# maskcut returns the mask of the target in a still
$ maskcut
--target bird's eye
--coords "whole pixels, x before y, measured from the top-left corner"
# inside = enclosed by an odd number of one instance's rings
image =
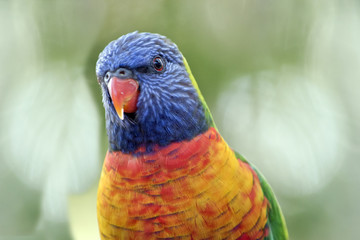
[[[155,56],[157,57],[154,57],[152,62],[154,69],[158,72],[162,72],[164,70],[165,62],[160,56]]]

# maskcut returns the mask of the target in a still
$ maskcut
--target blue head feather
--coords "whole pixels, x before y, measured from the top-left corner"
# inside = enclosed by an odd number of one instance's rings
[[[106,114],[106,125],[111,151],[120,151],[128,153],[135,152],[140,146],[144,146],[147,152],[151,152],[155,145],[165,146],[171,143],[191,139],[195,136],[207,130],[209,126],[205,119],[204,108],[184,66],[183,57],[176,45],[165,37],[157,34],[132,32],[109,43],[100,54],[96,66],[96,73],[103,92],[103,102]],[[119,118],[112,103],[104,78],[105,74],[109,71],[113,71],[122,66],[132,71],[140,85],[140,91],[135,114],[125,114],[123,121]],[[166,62],[164,72],[156,72],[152,66],[152,59],[156,56],[161,56]]]

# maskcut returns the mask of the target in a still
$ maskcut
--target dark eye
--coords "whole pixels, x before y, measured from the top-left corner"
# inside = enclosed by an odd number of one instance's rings
[[[164,70],[165,63],[163,59],[159,56],[155,56],[157,57],[154,57],[152,62],[153,66],[156,71],[160,72]]]

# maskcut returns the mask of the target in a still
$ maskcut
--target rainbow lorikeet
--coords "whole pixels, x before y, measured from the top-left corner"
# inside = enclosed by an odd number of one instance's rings
[[[106,125],[109,142],[109,149],[106,155],[98,189],[97,210],[101,239],[240,239],[244,240],[267,239],[283,240],[288,238],[285,222],[277,201],[269,185],[261,174],[239,154],[231,149],[218,132],[210,112],[185,59],[175,44],[165,37],[157,34],[132,32],[109,43],[100,54],[96,66],[97,79],[102,89],[103,99],[106,114]]]

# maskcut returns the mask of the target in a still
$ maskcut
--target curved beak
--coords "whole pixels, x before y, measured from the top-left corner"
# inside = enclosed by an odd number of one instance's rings
[[[107,85],[114,107],[120,119],[123,120],[124,118],[124,112],[129,113],[134,113],[137,109],[137,103],[139,92],[139,85],[137,81],[131,78],[126,79],[122,79],[115,76],[113,76],[110,80]]]

